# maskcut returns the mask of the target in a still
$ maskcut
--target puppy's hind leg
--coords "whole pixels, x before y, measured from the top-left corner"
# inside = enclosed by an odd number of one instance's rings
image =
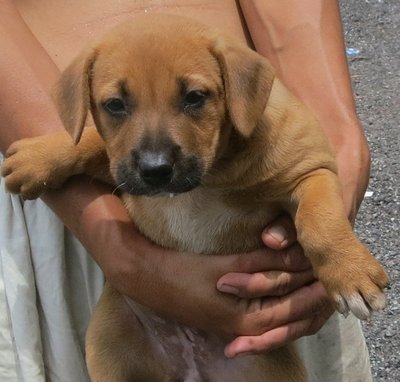
[[[148,339],[139,320],[135,316],[127,304],[125,298],[107,284],[92,316],[86,336],[86,359],[90,377],[92,382],[165,382],[176,381],[165,369],[152,352]]]

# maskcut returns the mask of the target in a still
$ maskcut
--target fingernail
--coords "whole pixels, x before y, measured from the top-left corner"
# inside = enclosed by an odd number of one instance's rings
[[[239,293],[239,289],[230,285],[224,284],[220,284],[222,285],[217,285],[217,289],[222,292],[231,294],[236,295],[240,294]]]
[[[269,234],[271,236],[276,240],[282,245],[286,244],[287,242],[287,233],[284,227],[282,226],[271,226],[265,230],[265,233]]]

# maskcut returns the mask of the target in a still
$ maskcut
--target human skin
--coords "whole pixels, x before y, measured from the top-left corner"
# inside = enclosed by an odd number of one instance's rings
[[[313,278],[310,265],[297,244],[293,225],[287,217],[282,217],[270,224],[262,239],[269,247],[244,256],[205,257],[168,251],[155,247],[138,233],[120,200],[105,186],[81,177],[70,180],[61,190],[46,193],[43,198],[82,242],[102,269],[108,279],[119,291],[164,314],[190,325],[217,332],[229,338],[239,337],[227,346],[226,354],[232,357],[242,352],[263,351],[317,331],[330,315],[332,311],[323,288]],[[10,143],[21,138],[59,131],[63,128],[49,95],[52,86],[62,70],[88,41],[113,25],[138,12],[151,11],[164,11],[189,15],[233,34],[245,41],[249,39],[242,26],[236,3],[228,0],[210,3],[199,1],[170,2],[167,8],[163,2],[119,2],[118,6],[107,1],[65,2],[34,2],[24,1],[14,2],[1,0],[0,5],[0,45],[8,55],[0,55],[0,100],[0,148],[4,152]],[[368,151],[356,116],[342,46],[331,45],[341,33],[339,16],[334,2],[316,1],[309,5],[311,14],[324,20],[328,18],[334,27],[326,29],[321,23],[310,21],[310,14],[294,13],[292,24],[281,21],[287,19],[287,10],[296,5],[296,0],[286,0],[287,7],[273,7],[274,2],[241,2],[242,8],[256,48],[273,62],[285,84],[315,112],[337,152],[348,215],[353,216],[365,188],[369,168],[361,158],[368,157]],[[321,79],[339,76],[342,80],[328,81],[335,94],[345,94],[344,100],[327,96],[326,86],[319,90],[309,86],[309,76],[294,70],[293,60],[299,59],[299,48],[312,50],[312,55],[303,54],[301,68],[312,64],[313,73]],[[293,44],[291,32],[298,25],[312,25],[319,40],[307,33],[296,35],[300,45]],[[332,48],[343,59],[330,61],[325,58]],[[216,286],[221,290],[238,296],[218,292]]]
[[[354,221],[356,213],[363,198],[369,177],[370,160],[367,142],[357,115],[346,58],[339,7],[337,1],[327,0],[323,1],[305,0],[299,2],[294,0],[270,1],[257,0],[251,1],[241,0],[241,4],[246,20],[251,20],[248,24],[251,36],[257,51],[269,59],[288,88],[308,106],[319,120],[335,151],[339,166],[339,174],[343,188],[343,197],[350,219]]]

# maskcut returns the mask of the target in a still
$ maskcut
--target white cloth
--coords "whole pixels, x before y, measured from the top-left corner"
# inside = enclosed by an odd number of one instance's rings
[[[80,244],[63,225],[55,215],[40,200],[23,202],[19,197],[5,192],[3,179],[0,179],[0,382],[84,382],[88,381],[84,357],[84,337],[91,312],[103,288],[104,280],[102,273]]]
[[[0,178],[0,382],[88,382],[84,358],[84,337],[91,312],[102,290],[104,281],[102,273],[81,245],[42,201],[22,201],[19,197],[7,193],[4,188],[4,180]],[[300,339],[300,348],[312,382],[367,382],[372,380],[370,376],[368,354],[358,321],[350,316],[346,320],[335,314],[317,335]]]
[[[359,320],[350,314],[346,319],[338,314],[334,314],[316,335],[301,338],[298,342],[300,353],[306,366],[309,376],[311,382],[372,382],[368,350],[364,338]]]

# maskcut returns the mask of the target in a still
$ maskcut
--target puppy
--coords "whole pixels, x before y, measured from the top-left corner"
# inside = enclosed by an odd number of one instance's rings
[[[151,240],[164,247],[206,255],[246,252],[262,247],[261,233],[268,220],[265,210],[289,211],[296,225],[298,240],[312,264],[315,275],[322,283],[339,312],[346,314],[350,311],[363,320],[368,318],[372,310],[381,310],[385,305],[383,290],[387,283],[387,276],[379,264],[355,236],[344,212],[334,156],[318,123],[300,102],[283,86],[266,60],[242,44],[186,18],[162,15],[139,17],[114,29],[101,41],[82,53],[63,73],[55,96],[61,119],[76,145],[64,134],[22,140],[11,146],[2,169],[9,190],[33,199],[48,187],[59,188],[67,178],[76,173],[88,173],[115,183],[137,227]],[[245,381],[307,381],[306,373],[292,345],[264,354],[228,360],[223,355],[224,341],[212,335],[167,320],[119,293],[107,284],[91,320],[87,336],[87,360],[92,381]],[[97,129],[84,129],[86,118],[90,110]]]

